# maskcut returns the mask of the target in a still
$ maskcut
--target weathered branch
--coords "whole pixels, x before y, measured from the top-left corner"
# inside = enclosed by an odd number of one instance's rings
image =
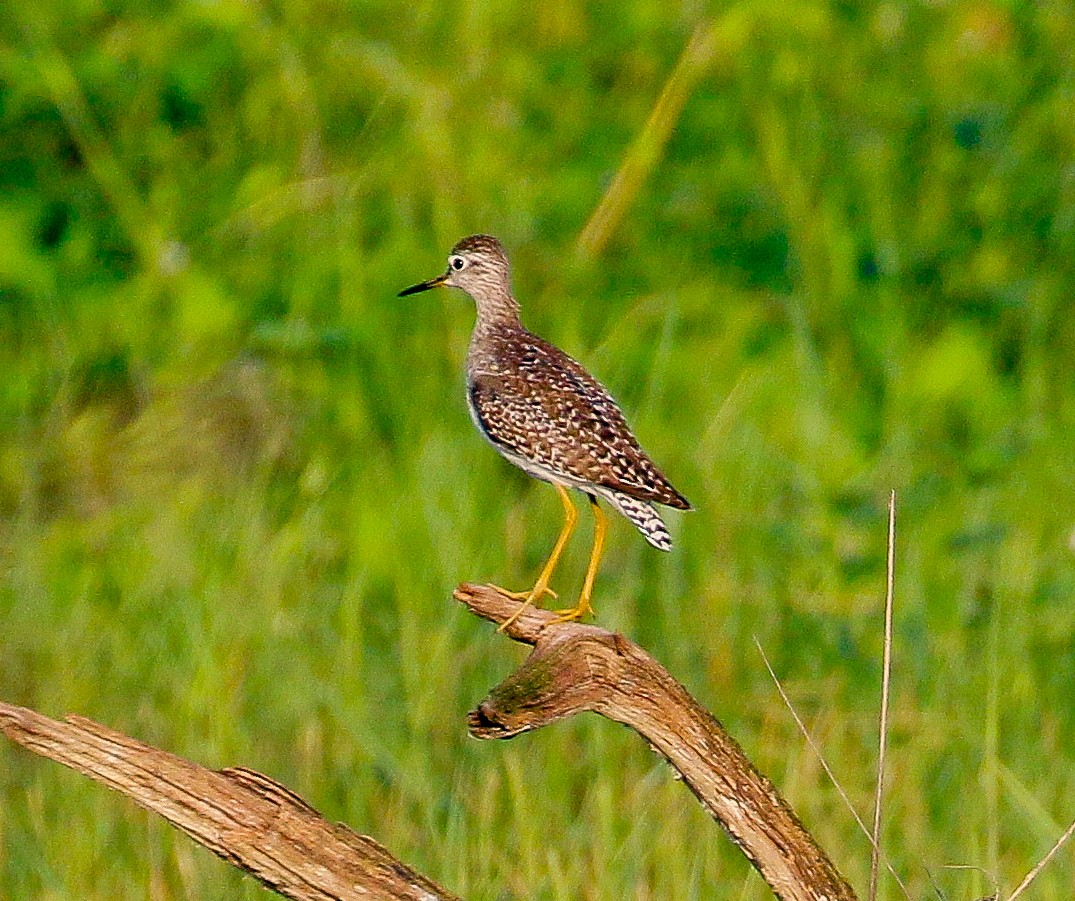
[[[262,774],[242,768],[211,770],[142,743],[82,717],[70,717],[62,723],[27,709],[0,702],[0,728],[11,740],[82,773],[132,798],[137,804],[161,816],[230,863],[247,872],[281,895],[301,901],[458,901],[452,895],[400,862],[374,840],[340,825],[328,822],[296,795]]]
[[[634,728],[671,762],[709,812],[725,827],[781,901],[856,901],[854,893],[769,781],[755,769],[733,738],[661,665],[623,636],[592,626],[566,622],[545,628],[554,615],[544,610],[527,608],[506,630],[510,637],[535,647],[529,658],[470,715],[470,732],[480,738],[507,738],[583,711],[593,711]],[[152,747],[78,716],[59,722],[27,709],[0,702],[0,728],[11,740],[74,769],[132,798],[138,805],[159,814],[213,852],[295,901],[399,901],[451,901],[455,897],[397,860],[375,840],[328,822],[296,795],[261,774],[240,767],[214,771]],[[479,616],[503,624],[519,605],[491,588],[463,584],[455,595]]]
[[[679,771],[687,785],[740,847],[781,901],[856,901],[851,888],[766,777],[759,773],[724,727],[692,698],[685,688],[641,648],[620,635],[594,626],[564,623],[544,628],[554,617],[550,612],[530,607],[505,630],[511,638],[535,646],[529,658],[469,715],[470,732],[478,738],[508,738],[583,711],[593,711],[634,728]],[[495,623],[505,623],[519,605],[492,588],[465,584],[458,587],[454,596],[478,615]]]

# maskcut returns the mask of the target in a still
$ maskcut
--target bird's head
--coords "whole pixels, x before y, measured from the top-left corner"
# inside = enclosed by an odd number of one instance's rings
[[[511,299],[510,265],[503,247],[496,238],[485,235],[473,235],[458,242],[452,249],[448,258],[448,266],[445,273],[427,281],[409,287],[398,293],[400,297],[422,292],[441,285],[462,289],[472,297],[478,305],[479,313],[487,306],[494,306]]]

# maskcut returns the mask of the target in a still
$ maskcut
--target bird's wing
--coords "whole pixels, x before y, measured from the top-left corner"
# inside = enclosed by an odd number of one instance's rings
[[[690,507],[640,447],[616,403],[602,385],[566,354],[537,338],[515,349],[516,357],[510,371],[482,372],[473,374],[470,385],[471,404],[481,428],[492,442],[549,470],[624,493],[636,498],[685,509]]]

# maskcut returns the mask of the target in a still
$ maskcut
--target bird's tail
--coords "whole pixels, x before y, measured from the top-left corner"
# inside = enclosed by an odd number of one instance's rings
[[[669,551],[672,547],[671,537],[662,519],[655,508],[649,503],[618,491],[610,490],[602,493],[604,497],[632,522],[650,544],[660,550]]]

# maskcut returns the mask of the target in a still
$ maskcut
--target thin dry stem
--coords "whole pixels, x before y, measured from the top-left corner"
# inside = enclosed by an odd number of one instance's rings
[[[791,714],[805,740],[820,762],[826,774],[866,838],[874,845],[874,840],[869,829],[855,808],[846,792],[835,776],[819,746],[805,725],[784,689],[758,639],[754,635],[754,642],[773,681],[785,705]],[[910,899],[909,892],[901,879],[887,859],[880,855],[881,859],[900,887],[906,897]]]
[[[989,880],[993,888],[992,894],[979,900],[981,901],[996,901],[999,897],[999,885],[994,874],[985,868],[974,865],[950,864],[942,868],[948,870],[977,872]],[[929,878],[934,891],[942,901],[947,901],[947,897],[938,885],[927,868],[926,872]]]
[[[1054,857],[1075,832],[1075,821],[1073,821],[1046,855],[1029,871],[1020,884],[1009,897],[1007,901],[1015,901],[1032,882],[1049,861]]]
[[[875,901],[877,893],[881,832],[890,689],[894,584],[895,542],[895,491],[891,490],[889,501],[887,566],[882,684],[876,788],[873,826],[871,838],[871,864],[868,901]]]

